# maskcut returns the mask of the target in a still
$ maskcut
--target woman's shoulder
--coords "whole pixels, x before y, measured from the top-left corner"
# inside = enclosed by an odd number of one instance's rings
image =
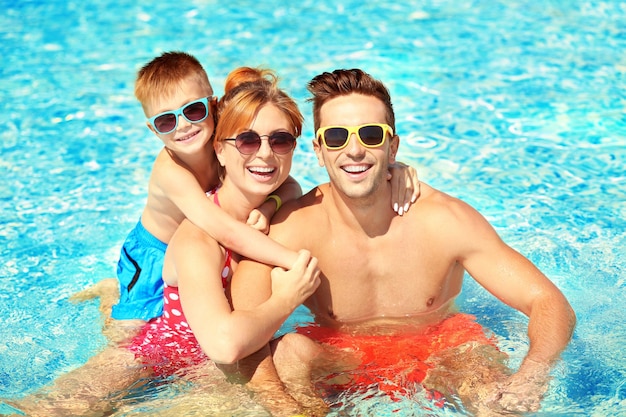
[[[205,250],[212,247],[218,248],[219,244],[217,241],[202,229],[194,224],[190,220],[185,218],[180,224],[169,243],[168,248],[187,250]]]

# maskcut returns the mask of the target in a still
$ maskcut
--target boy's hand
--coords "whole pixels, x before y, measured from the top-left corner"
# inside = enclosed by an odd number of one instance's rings
[[[306,250],[300,250],[298,254],[298,258],[296,262],[289,271],[282,268],[276,267],[271,271],[271,277],[272,297],[276,296],[281,298],[286,301],[289,307],[293,310],[301,304],[310,296],[311,296],[320,284],[320,272],[317,258],[311,256],[310,252]]]
[[[414,168],[398,161],[389,166],[388,180],[391,181],[392,191],[392,204],[395,212],[401,215],[408,211],[410,205],[416,201],[420,194],[420,184],[417,172]]]
[[[266,216],[262,210],[264,206],[269,211],[273,214],[271,206],[275,203],[271,203],[266,202],[258,208],[251,211],[249,215],[246,224],[266,234],[269,232],[269,220],[272,216]]]

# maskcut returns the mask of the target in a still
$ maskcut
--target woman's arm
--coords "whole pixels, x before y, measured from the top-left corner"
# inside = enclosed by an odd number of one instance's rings
[[[409,210],[411,204],[416,201],[420,194],[420,184],[417,172],[414,168],[401,162],[397,161],[389,165],[388,179],[391,183],[392,189],[392,199],[391,203],[395,212],[402,215]]]
[[[272,294],[266,301],[252,309],[233,311],[222,287],[221,275],[224,261],[224,252],[214,239],[188,221],[184,221],[178,229],[169,246],[166,262],[173,262],[178,281],[179,293],[184,312],[188,322],[203,350],[216,363],[232,363],[255,352],[265,345],[297,306],[312,294],[319,284],[319,272],[317,268],[317,260],[304,251],[300,253],[294,267],[288,271],[277,270],[273,273]]]

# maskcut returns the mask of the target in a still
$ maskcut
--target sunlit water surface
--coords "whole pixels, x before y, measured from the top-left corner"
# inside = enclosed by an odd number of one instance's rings
[[[619,1],[380,1],[373,5],[355,1],[192,1],[181,3],[90,1],[1,1],[0,23],[0,179],[0,397],[21,397],[81,364],[104,346],[96,303],[71,304],[67,297],[101,279],[114,276],[119,247],[143,208],[149,171],[160,144],[144,126],[143,114],[132,93],[135,72],[143,64],[165,50],[185,50],[197,56],[205,66],[218,93],[228,72],[239,65],[267,66],[278,70],[284,88],[297,98],[308,121],[296,153],[293,174],[307,189],[327,178],[314,161],[310,145],[312,126],[305,85],[316,73],[337,68],[360,67],[385,81],[393,95],[401,141],[400,159],[417,167],[421,179],[472,204],[492,222],[504,239],[536,263],[565,292],[580,319],[573,340],[555,370],[551,388],[538,415],[626,415],[625,319],[626,237],[626,5]],[[136,393],[119,415],[193,414],[179,403],[193,403],[198,414],[263,415],[263,411],[231,387],[217,387],[214,398],[193,397],[193,389],[180,382]],[[458,304],[499,336],[501,348],[509,353],[514,367],[526,352],[526,318],[499,303],[468,279]],[[463,415],[463,411],[435,408],[423,397],[391,403],[375,393],[367,398],[352,398],[331,410],[332,415],[424,415]],[[291,318],[289,325],[306,316]]]

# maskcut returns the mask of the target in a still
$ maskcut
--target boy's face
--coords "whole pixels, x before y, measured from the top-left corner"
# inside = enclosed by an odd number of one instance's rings
[[[377,192],[386,181],[389,164],[395,162],[395,156],[398,148],[399,138],[384,131],[385,139],[381,146],[366,147],[361,144],[354,133],[349,136],[347,145],[339,150],[327,149],[316,137],[313,141],[313,146],[317,156],[320,166],[325,166],[332,184],[335,188],[351,198],[360,198],[377,197]],[[370,124],[386,124],[386,110],[384,104],[378,99],[372,96],[353,93],[349,95],[336,97],[326,102],[320,109],[320,128],[328,126],[345,126],[349,127]]]
[[[148,119],[165,112],[174,111],[180,112],[180,108],[190,103],[209,96],[207,117],[198,122],[190,122],[181,113],[174,117],[168,114],[164,117],[169,118],[168,123],[161,124],[159,119],[152,122],[160,129],[156,129],[154,125],[148,121],[147,125],[161,140],[165,146],[176,153],[187,154],[197,153],[206,146],[213,136],[215,125],[214,119],[215,107],[215,99],[211,97],[213,91],[208,91],[192,79],[185,79],[180,82],[177,89],[172,94],[148,101],[144,106],[145,112]],[[198,116],[198,108],[202,109],[203,104],[197,103],[188,109],[184,110],[184,114],[188,115],[190,120],[194,120],[202,115]],[[162,133],[158,131],[170,130],[172,124],[177,119],[175,129],[168,133]]]

